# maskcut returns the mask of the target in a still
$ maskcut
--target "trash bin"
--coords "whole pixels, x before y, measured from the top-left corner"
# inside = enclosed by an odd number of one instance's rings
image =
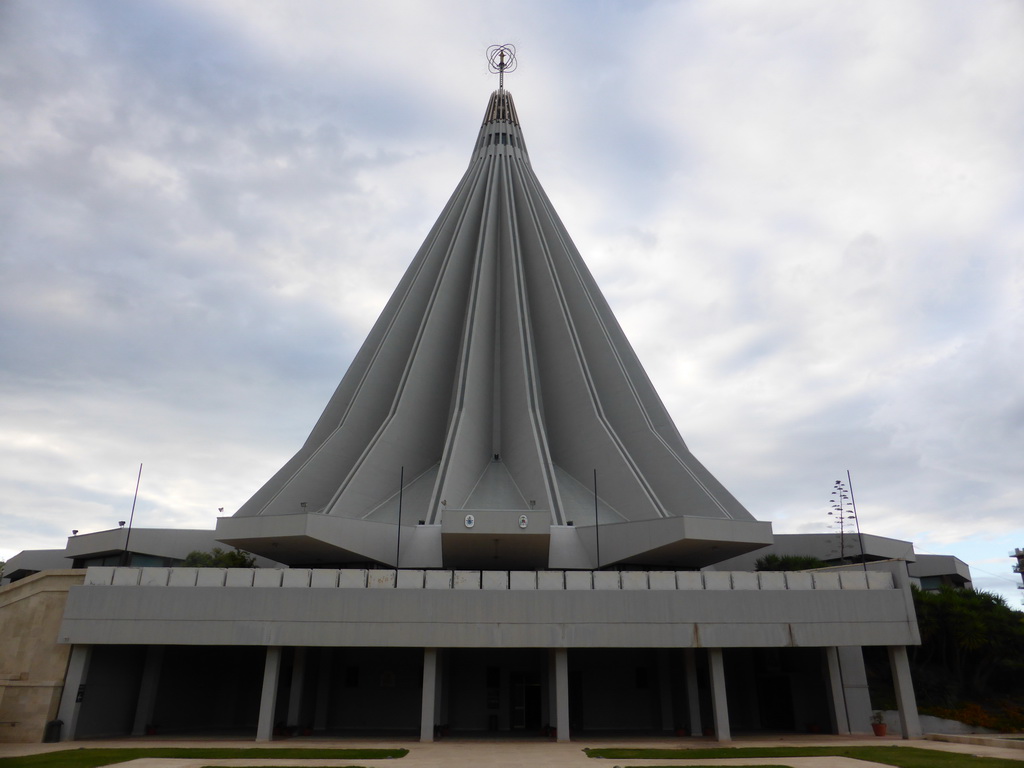
[[[44,743],[55,743],[60,741],[61,731],[63,725],[63,721],[58,719],[59,720],[52,720],[46,724],[44,732]]]

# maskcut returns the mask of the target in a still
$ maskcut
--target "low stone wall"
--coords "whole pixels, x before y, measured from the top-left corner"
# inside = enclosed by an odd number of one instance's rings
[[[1024,741],[1016,734],[1006,734],[994,733],[990,735],[981,733],[965,734],[952,734],[928,732],[925,738],[935,741],[1012,749],[1024,750]],[[948,723],[957,721],[944,721]]]
[[[70,587],[83,583],[85,574],[82,570],[54,570],[40,573],[0,588],[0,742],[13,743],[42,742],[46,724],[56,717],[64,682],[70,650],[70,646],[57,644],[58,631]]]
[[[945,719],[923,714],[919,715],[922,731],[927,734],[958,735],[979,734],[994,734],[997,732],[982,727],[969,725],[958,721]],[[884,722],[887,724],[888,735],[902,735],[898,712],[894,710],[883,711]]]

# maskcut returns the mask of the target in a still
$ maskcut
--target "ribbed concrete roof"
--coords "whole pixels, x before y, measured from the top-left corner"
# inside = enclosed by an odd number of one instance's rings
[[[486,558],[517,566],[590,567],[596,563],[604,530],[606,562],[651,562],[684,566],[714,562],[711,546],[725,546],[718,559],[770,542],[770,533],[690,453],[531,168],[512,96],[501,88],[491,95],[469,167],[370,333],[303,448],[223,526],[224,540],[281,560],[282,542],[295,563],[323,543],[306,526],[253,524],[248,535],[242,518],[320,515],[353,524],[316,523],[328,529],[339,558],[395,561],[378,539],[391,540],[399,514],[399,477],[403,476],[402,527],[431,528],[440,536],[409,530],[407,542],[421,565],[466,567]],[[700,518],[700,537],[687,532],[677,518]],[[550,545],[551,527],[573,526],[558,536],[557,554]],[[372,524],[386,524],[392,533],[375,533]],[[276,551],[260,546],[277,537]],[[332,557],[320,547],[316,558]],[[306,547],[306,535],[320,543]]]
[[[492,93],[487,108],[483,122],[486,125],[493,122],[503,122],[510,123],[518,127],[519,123],[513,101],[510,94],[505,89],[500,89]]]

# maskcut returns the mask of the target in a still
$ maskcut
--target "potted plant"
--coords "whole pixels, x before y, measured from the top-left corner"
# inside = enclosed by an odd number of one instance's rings
[[[887,732],[887,725],[884,721],[884,716],[883,711],[879,710],[874,712],[871,718],[871,725],[875,736],[880,737],[886,736]]]

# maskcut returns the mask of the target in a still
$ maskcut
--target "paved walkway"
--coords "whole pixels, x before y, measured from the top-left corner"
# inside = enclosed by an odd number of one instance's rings
[[[720,746],[712,740],[671,738],[600,738],[561,743],[523,739],[510,740],[453,738],[429,744],[404,739],[386,740],[347,739],[343,740],[297,739],[261,744],[239,740],[162,740],[150,737],[142,739],[94,740],[53,744],[0,744],[0,757],[23,755],[77,748],[162,747],[384,748],[409,748],[409,754],[399,760],[335,760],[243,759],[145,758],[118,764],[119,768],[199,768],[203,766],[281,766],[332,767],[356,764],[370,768],[612,768],[624,764],[640,766],[673,764],[683,768],[688,765],[778,765],[796,768],[886,768],[880,764],[839,757],[711,759],[689,760],[608,760],[587,758],[582,749],[588,747],[612,747],[699,748]],[[730,746],[743,747],[768,746],[907,746],[1014,760],[1024,767],[1024,751],[995,745],[962,744],[925,740],[880,739],[870,736],[833,737],[787,735],[774,738],[738,738]]]

